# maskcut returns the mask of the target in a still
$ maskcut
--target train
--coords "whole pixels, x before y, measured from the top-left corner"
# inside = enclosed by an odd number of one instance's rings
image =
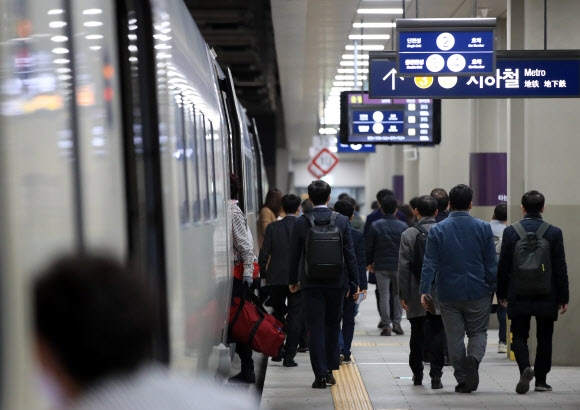
[[[0,394],[3,408],[42,408],[35,393],[30,312],[30,284],[38,268],[59,254],[78,251],[99,251],[139,265],[160,299],[159,332],[154,335],[154,358],[180,371],[225,376],[228,372],[233,354],[227,338],[227,321],[232,281],[232,253],[231,222],[228,210],[230,171],[241,177],[243,192],[239,200],[255,239],[257,214],[268,187],[256,125],[237,98],[231,71],[221,67],[196,25],[182,0],[5,0],[0,3],[0,194],[2,206],[0,213]]]

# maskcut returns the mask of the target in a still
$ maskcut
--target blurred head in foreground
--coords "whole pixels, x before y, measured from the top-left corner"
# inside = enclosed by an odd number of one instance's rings
[[[114,260],[103,256],[67,256],[58,259],[41,272],[34,284],[34,313],[37,357],[44,371],[59,383],[65,395],[72,397],[93,386],[104,379],[131,373],[151,357],[153,334],[155,330],[155,302],[151,293],[137,275],[130,272]]]

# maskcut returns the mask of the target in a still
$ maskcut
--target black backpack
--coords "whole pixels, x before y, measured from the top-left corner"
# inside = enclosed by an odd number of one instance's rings
[[[535,296],[541,296],[549,294],[551,290],[552,274],[550,247],[549,242],[542,237],[551,224],[543,222],[536,232],[526,232],[520,222],[518,222],[512,225],[520,237],[520,240],[516,243],[513,256],[513,265],[511,275],[512,289],[516,296],[522,296],[526,297]]]
[[[416,236],[413,255],[413,259],[411,262],[411,270],[414,275],[415,279],[420,282],[423,263],[426,247],[428,235],[428,231],[422,226],[418,224],[413,225],[419,232],[417,236]]]
[[[305,215],[311,226],[306,233],[305,246],[305,272],[309,279],[315,281],[334,281],[341,277],[343,266],[343,243],[341,231],[335,224],[336,219],[339,214],[333,211],[330,218],[326,219],[315,219],[311,214]]]

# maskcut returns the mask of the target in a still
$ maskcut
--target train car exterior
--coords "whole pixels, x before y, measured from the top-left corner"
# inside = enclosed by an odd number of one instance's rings
[[[42,408],[35,393],[29,287],[34,270],[57,254],[77,250],[98,250],[141,264],[164,304],[159,315],[163,328],[156,338],[156,358],[186,372],[227,373],[230,351],[227,342],[227,316],[231,286],[231,224],[226,210],[229,196],[228,173],[240,167],[232,161],[243,158],[244,200],[253,227],[260,202],[258,184],[265,185],[257,164],[261,162],[256,136],[251,134],[250,121],[233,93],[234,112],[223,90],[224,75],[183,4],[176,0],[126,1],[66,0],[7,0],[0,3],[0,193],[3,205],[0,214],[0,367],[0,391],[3,408]],[[243,151],[236,155],[231,152],[234,137]],[[232,122],[242,123],[239,133],[232,133]]]

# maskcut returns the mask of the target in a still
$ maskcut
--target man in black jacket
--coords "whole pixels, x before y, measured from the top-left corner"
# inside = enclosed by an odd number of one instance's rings
[[[512,225],[504,230],[498,266],[498,282],[497,297],[501,304],[505,306],[507,301],[508,316],[511,320],[511,331],[513,335],[512,349],[515,355],[520,372],[520,380],[516,387],[516,392],[522,394],[528,391],[531,380],[536,377],[535,390],[544,392],[553,390],[546,382],[546,378],[551,368],[552,344],[552,339],[554,324],[558,316],[558,309],[562,315],[567,311],[569,296],[569,287],[562,231],[551,224],[542,237],[550,244],[550,254],[552,269],[552,284],[550,292],[546,295],[525,297],[516,295],[510,277],[513,271],[513,260],[515,245],[521,238]],[[526,232],[537,232],[543,222],[542,216],[545,200],[543,195],[537,191],[533,190],[525,193],[522,198],[521,203],[524,218],[520,222]],[[531,315],[536,317],[538,343],[537,348],[534,369],[530,368],[529,352],[527,343],[530,327]]]
[[[305,274],[305,244],[307,233],[311,226],[307,218],[303,215],[297,221],[291,243],[290,276],[290,289],[293,293],[302,288],[306,320],[310,335],[310,358],[315,377],[312,388],[326,388],[327,383],[332,385],[336,383],[331,371],[339,369],[339,334],[343,300],[348,291],[351,295],[358,291],[358,278],[357,265],[348,218],[342,215],[336,216],[335,225],[342,235],[342,243],[343,257],[346,267],[335,280],[321,281],[313,281]],[[311,183],[308,188],[309,197],[314,207],[310,215],[316,220],[331,218],[332,212],[327,205],[330,199],[331,187],[321,179]]]
[[[294,360],[300,335],[302,319],[302,291],[292,293],[289,289],[289,271],[290,243],[296,223],[301,201],[298,196],[290,194],[282,197],[282,208],[286,216],[281,220],[269,224],[266,229],[264,238],[258,261],[260,268],[260,272],[265,272],[266,283],[270,286],[271,291],[270,302],[276,318],[285,324],[286,339],[283,366],[288,367],[294,367],[298,365]]]

